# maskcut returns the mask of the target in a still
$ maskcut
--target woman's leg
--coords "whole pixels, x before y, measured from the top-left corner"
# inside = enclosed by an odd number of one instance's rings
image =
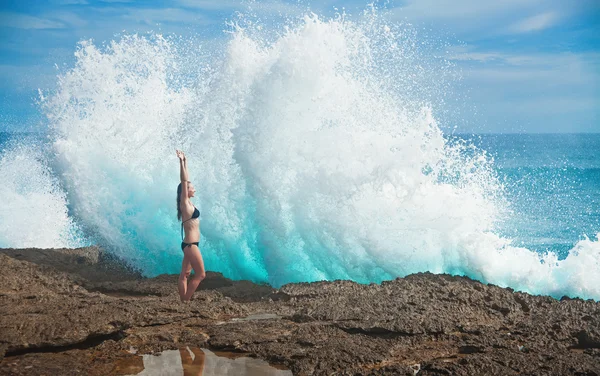
[[[203,260],[199,249],[197,245],[192,245],[185,248],[184,251],[185,256],[189,261],[194,271],[194,275],[191,279],[188,286],[184,299],[186,301],[190,300],[193,294],[202,280],[205,278],[205,272]]]
[[[192,267],[190,262],[184,252],[184,257],[182,262],[182,266],[178,282],[178,289],[181,301],[184,301],[186,296],[187,288],[187,283]]]

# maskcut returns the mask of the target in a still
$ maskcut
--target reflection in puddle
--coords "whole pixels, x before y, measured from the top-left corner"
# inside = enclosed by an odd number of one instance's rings
[[[115,370],[120,374],[143,376],[165,376],[169,375],[186,376],[215,376],[220,375],[263,376],[292,376],[291,371],[276,368],[262,360],[246,357],[241,354],[226,352],[213,352],[207,349],[193,348],[186,347],[178,350],[165,351],[157,355],[146,355],[125,359],[118,363]]]

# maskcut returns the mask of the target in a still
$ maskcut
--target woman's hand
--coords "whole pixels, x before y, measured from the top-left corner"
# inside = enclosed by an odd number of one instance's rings
[[[185,154],[180,150],[176,149],[176,154],[180,162],[180,180],[181,182],[185,182],[189,181],[189,179],[187,169],[187,164]],[[186,184],[184,189],[185,195],[186,198],[187,196],[187,184]]]

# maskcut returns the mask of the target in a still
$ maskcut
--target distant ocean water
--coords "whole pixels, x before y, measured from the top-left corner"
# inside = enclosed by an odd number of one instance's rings
[[[340,18],[325,20],[311,14],[277,34],[263,28],[234,30],[226,48],[207,59],[202,51],[196,61],[179,51],[177,43],[158,36],[125,36],[103,48],[84,41],[76,52],[77,65],[60,75],[57,89],[42,95],[40,109],[49,119],[41,134],[0,134],[0,247],[70,247],[99,244],[150,275],[180,271],[179,225],[175,215],[175,195],[179,172],[174,148],[186,150],[197,195],[193,202],[201,209],[201,248],[208,269],[223,272],[227,277],[250,279],[278,286],[289,282],[342,279],[373,283],[421,271],[456,274],[533,293],[600,299],[600,189],[600,135],[446,135],[437,123],[431,98],[445,95],[445,82],[437,79],[439,67],[420,54],[413,35],[375,15],[356,22]]]
[[[585,236],[594,237],[600,228],[600,134],[487,134],[485,135],[462,135],[458,137],[470,140],[478,147],[488,152],[494,159],[494,165],[500,179],[505,188],[506,200],[512,212],[499,227],[499,233],[513,240],[513,244],[525,247],[540,253],[555,252],[562,258],[566,257],[572,246]]]

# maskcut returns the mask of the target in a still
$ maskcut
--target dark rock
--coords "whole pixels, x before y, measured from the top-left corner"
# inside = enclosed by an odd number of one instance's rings
[[[517,374],[540,375],[600,375],[600,303],[578,299],[555,299],[521,293],[461,277],[420,273],[377,284],[363,285],[348,281],[288,284],[278,289],[245,281],[232,281],[217,273],[209,273],[190,304],[180,304],[177,293],[177,276],[167,275],[147,279],[96,247],[71,250],[0,250],[0,374],[75,374],[98,375],[139,372],[144,365],[132,363],[131,347],[144,354],[190,346],[232,351],[276,363],[299,375],[458,375],[498,375]]]

